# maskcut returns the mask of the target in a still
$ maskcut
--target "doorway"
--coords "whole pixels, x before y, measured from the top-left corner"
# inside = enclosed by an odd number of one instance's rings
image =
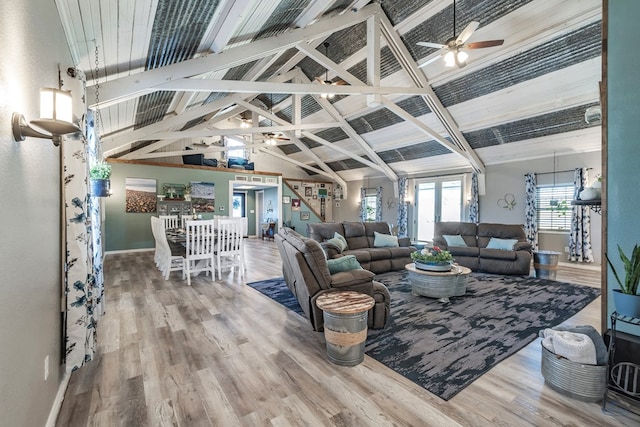
[[[415,190],[415,213],[414,240],[425,242],[432,242],[434,237],[434,223],[444,221],[461,221],[463,214],[463,176],[450,176],[448,177],[433,178],[417,180]]]

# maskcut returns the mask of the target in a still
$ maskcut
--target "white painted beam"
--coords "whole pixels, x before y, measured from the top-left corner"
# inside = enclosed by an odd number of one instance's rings
[[[339,124],[334,122],[329,122],[325,123],[312,123],[295,125],[293,124],[276,126],[244,128],[210,129],[188,130],[172,132],[161,132],[153,135],[153,139],[159,139],[200,138],[206,137],[221,136],[239,135],[255,133],[270,133],[301,130],[330,128],[339,126]]]
[[[366,59],[367,77],[367,86],[380,87],[380,20],[378,14],[375,14],[367,19],[367,55]],[[367,97],[367,105],[370,107],[377,107],[381,102],[381,96],[378,94],[369,94]]]

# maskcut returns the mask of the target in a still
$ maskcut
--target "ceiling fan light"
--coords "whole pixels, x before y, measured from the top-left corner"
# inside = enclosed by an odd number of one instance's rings
[[[457,59],[459,63],[465,63],[469,56],[465,51],[458,51],[457,54]]]
[[[455,65],[455,55],[453,51],[450,51],[446,53],[444,57],[445,66],[450,67],[456,66]]]

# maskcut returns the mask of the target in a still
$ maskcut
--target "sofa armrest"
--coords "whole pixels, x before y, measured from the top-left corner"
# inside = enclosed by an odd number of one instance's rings
[[[518,251],[522,250],[525,251],[531,252],[532,250],[532,245],[528,242],[517,242],[514,246],[513,250]]]
[[[411,239],[408,237],[402,237],[398,238],[398,243],[400,247],[407,247],[411,246]]]
[[[334,288],[339,288],[346,287],[373,282],[373,277],[376,275],[370,271],[362,269],[357,269],[336,273],[331,276],[331,281],[330,286]]]

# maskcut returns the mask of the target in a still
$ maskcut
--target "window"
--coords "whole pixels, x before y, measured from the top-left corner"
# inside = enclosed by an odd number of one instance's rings
[[[242,148],[230,150],[227,151],[227,158],[231,157],[246,158],[246,153],[244,148],[245,144],[243,141],[238,140],[231,137],[226,137],[226,143],[227,147],[242,147]]]
[[[554,185],[537,185],[536,192],[537,199],[536,203],[537,215],[538,230],[566,231],[570,231],[571,227],[572,213],[572,209],[571,202],[574,197],[574,188],[573,184],[558,184]]]
[[[376,194],[372,195],[366,195],[363,203],[365,203],[365,221],[376,221]]]

